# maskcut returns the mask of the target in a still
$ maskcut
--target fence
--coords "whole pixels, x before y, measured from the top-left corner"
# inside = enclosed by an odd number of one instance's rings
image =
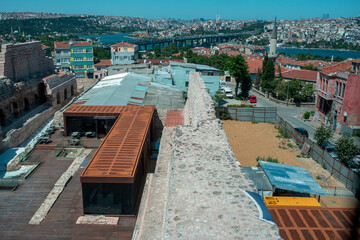
[[[224,117],[240,121],[266,122],[275,123],[277,109],[274,107],[265,108],[239,107],[217,107],[216,110],[216,116],[221,117],[223,113],[225,113]]]
[[[269,122],[274,123],[278,126],[283,127],[289,135],[298,145],[302,145],[306,142],[310,147],[309,153],[311,157],[321,165],[332,175],[354,193],[356,197],[360,197],[360,179],[359,175],[346,166],[337,159],[335,159],[326,151],[313,142],[308,138],[304,136],[299,134],[290,124],[279,116],[276,111],[276,108],[254,108],[226,107],[216,107],[216,115],[220,118],[224,112],[228,118],[240,121],[246,121]]]
[[[308,144],[310,147],[309,153],[311,157],[321,165],[332,175],[354,193],[356,197],[360,197],[360,190],[359,186],[360,182],[360,178],[359,175],[343,164],[340,160],[333,158],[330,154],[308,138],[304,136],[298,134],[292,126],[288,122],[284,120],[278,115],[276,115],[276,125],[283,127],[292,139],[294,139],[297,144]]]

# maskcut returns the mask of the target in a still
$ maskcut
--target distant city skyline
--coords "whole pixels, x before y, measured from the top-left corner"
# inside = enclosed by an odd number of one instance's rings
[[[323,14],[329,14],[329,18],[344,17],[355,17],[360,16],[360,11],[358,7],[358,0],[324,0],[316,1],[304,0],[300,1],[278,0],[253,0],[249,1],[239,0],[235,0],[221,1],[217,0],[197,1],[184,0],[180,2],[175,3],[163,0],[156,0],[152,1],[144,0],[139,0],[135,2],[108,0],[99,1],[91,0],[84,1],[80,0],[75,1],[71,0],[54,1],[38,0],[14,0],[1,3],[1,12],[43,12],[50,13],[103,15],[112,16],[124,16],[150,18],[170,18],[193,19],[198,18],[211,19],[215,19],[216,15],[220,15],[221,19],[234,20],[254,19],[263,20],[272,20],[275,16],[279,19],[295,19],[323,17]]]

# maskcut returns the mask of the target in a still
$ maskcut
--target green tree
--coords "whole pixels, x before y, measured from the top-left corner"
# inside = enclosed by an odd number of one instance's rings
[[[226,98],[226,95],[220,90],[218,90],[214,95],[213,100],[217,103],[218,103],[222,100]]]
[[[235,92],[235,96],[238,96],[238,92],[239,84],[241,84],[241,96],[246,98],[249,94],[249,90],[251,89],[252,80],[248,71],[248,67],[246,62],[243,56],[241,55],[237,55],[230,60],[228,65],[228,69],[232,77],[234,77],[236,82]]]
[[[93,47],[94,59],[95,62],[99,62],[101,60],[108,59],[112,58],[111,57],[110,49],[108,48],[97,47]]]
[[[332,132],[331,128],[321,125],[321,126],[316,129],[314,135],[314,137],[318,145],[321,146],[327,141],[332,138],[333,133]]]
[[[161,51],[160,46],[155,46],[154,49],[154,54],[156,58],[159,58],[161,55]]]
[[[357,150],[357,146],[354,143],[354,139],[346,136],[343,136],[339,139],[338,139],[335,145],[336,147],[337,153],[341,161],[345,163],[348,162],[352,161],[353,159],[356,155]]]
[[[274,63],[272,59],[268,58],[267,54],[266,54],[263,62],[263,66],[261,78],[261,86],[263,90],[264,91],[270,93],[274,93],[274,91],[277,85],[277,81],[275,79],[275,72]]]

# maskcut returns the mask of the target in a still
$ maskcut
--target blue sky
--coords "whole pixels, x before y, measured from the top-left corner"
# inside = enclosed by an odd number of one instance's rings
[[[2,2],[0,10],[2,12],[20,11],[41,12],[67,13],[72,14],[94,14],[118,16],[129,16],[151,18],[173,18],[192,19],[196,18],[215,19],[216,14],[220,14],[222,19],[257,19],[268,20],[273,19],[275,15],[280,19],[293,19],[322,17],[324,13],[329,13],[331,18],[340,17],[351,17],[360,16],[359,0],[271,0],[186,0],[138,0],[134,1],[114,0],[56,0],[11,0]]]

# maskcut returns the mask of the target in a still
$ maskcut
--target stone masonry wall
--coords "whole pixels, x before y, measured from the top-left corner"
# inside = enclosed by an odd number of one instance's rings
[[[246,190],[255,191],[255,185],[251,180],[247,179],[240,163],[236,158],[228,141],[226,133],[221,126],[221,122],[216,118],[213,102],[199,73],[190,74],[190,79],[188,91],[188,97],[184,112],[185,125],[173,128],[165,127],[163,136],[161,140],[158,160],[155,173],[148,176],[133,237],[133,239],[245,239],[280,239],[279,232],[276,225],[259,219],[259,213],[255,204],[246,194]]]
[[[8,44],[2,44],[2,50],[0,54],[0,77],[7,77],[12,80],[16,81],[24,79],[42,76],[50,73],[54,71],[54,67],[53,60],[45,55],[42,49],[40,42],[29,42],[31,43]]]

